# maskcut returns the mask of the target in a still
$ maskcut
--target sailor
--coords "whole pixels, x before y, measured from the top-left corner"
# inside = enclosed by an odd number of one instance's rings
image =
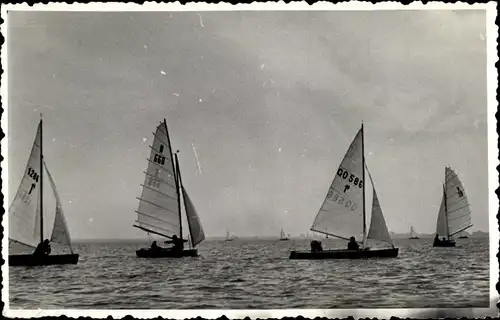
[[[351,236],[350,239],[349,243],[348,244],[348,250],[359,250],[359,244],[355,241],[355,237]]]
[[[157,251],[162,249],[162,248],[158,246],[156,241],[153,241],[152,245],[151,246],[151,250]]]
[[[170,241],[165,241],[165,243],[171,243],[173,244],[173,248],[172,246],[171,250],[176,251],[183,251],[184,247],[184,242],[186,242],[186,240],[180,239],[176,236],[178,235],[173,235],[172,240]]]
[[[442,241],[439,240],[439,234],[436,234],[434,240],[434,244],[438,244]]]
[[[322,246],[320,241],[314,240],[310,243],[311,248],[311,252],[319,252],[323,251]]]
[[[33,255],[38,256],[49,255],[51,252],[51,247],[48,239],[43,240],[45,241],[39,243],[33,254]]]

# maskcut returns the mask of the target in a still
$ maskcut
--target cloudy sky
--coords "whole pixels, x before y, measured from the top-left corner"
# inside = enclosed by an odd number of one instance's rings
[[[199,213],[207,236],[222,235],[228,229],[239,235],[278,235],[280,227],[293,234],[308,232],[344,154],[363,121],[365,126],[365,152],[389,229],[406,233],[412,224],[418,232],[434,232],[440,203],[445,164],[452,166],[463,180],[473,213],[474,230],[488,230],[486,84],[486,35],[484,11],[257,12],[119,12],[115,13],[75,12],[9,12],[8,56],[9,80],[9,205],[22,176],[41,111],[44,115],[45,158],[58,187],[73,238],[137,238],[143,234],[132,227],[153,131],[162,118],[167,118],[174,150],[179,148],[183,180]],[[199,169],[194,148],[199,158]]]

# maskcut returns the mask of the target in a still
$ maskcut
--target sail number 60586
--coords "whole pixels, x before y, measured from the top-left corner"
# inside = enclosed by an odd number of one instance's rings
[[[339,168],[337,172],[337,175],[341,177],[346,180],[347,180],[360,188],[364,187],[363,186],[363,181],[364,180],[360,179],[354,175],[349,173],[348,171],[341,168]]]

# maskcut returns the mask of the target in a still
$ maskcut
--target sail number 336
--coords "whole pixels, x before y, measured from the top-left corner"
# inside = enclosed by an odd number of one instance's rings
[[[343,179],[347,180],[360,188],[364,187],[363,186],[363,180],[360,179],[354,175],[349,173],[348,171],[341,168],[339,168],[337,172],[337,174],[338,176],[343,178]]]

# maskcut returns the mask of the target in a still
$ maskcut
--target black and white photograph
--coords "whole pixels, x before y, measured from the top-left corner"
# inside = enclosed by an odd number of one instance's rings
[[[289,316],[368,317],[414,316],[439,317],[481,317],[497,315],[498,251],[498,136],[496,132],[497,36],[495,5],[379,3],[309,4],[261,3],[237,6],[226,4],[105,4],[5,5],[2,9],[2,69],[2,192],[4,201],[2,259],[4,316],[74,315],[187,318],[220,316],[261,318]]]

